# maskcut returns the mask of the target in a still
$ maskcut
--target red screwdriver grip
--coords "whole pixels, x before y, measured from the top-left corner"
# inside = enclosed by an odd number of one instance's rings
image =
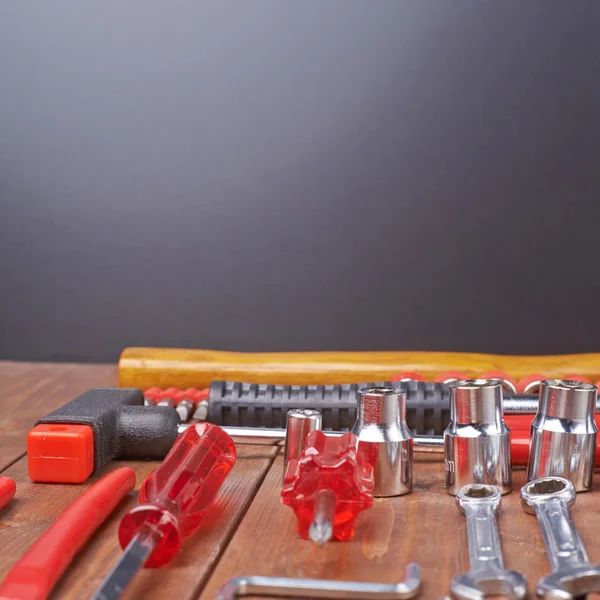
[[[224,430],[213,424],[201,423],[189,427],[180,435],[161,465],[143,482],[140,491],[141,504],[126,514],[119,527],[119,542],[124,549],[145,524],[159,533],[159,538],[144,566],[149,567],[158,567],[170,562],[180,549],[182,541],[197,530],[208,511],[223,482],[235,463],[236,453],[234,442]]]
[[[53,587],[71,562],[76,554],[124,497],[134,489],[136,480],[134,471],[127,466],[111,472],[89,488],[85,493],[71,504],[61,515],[42,535],[19,561],[13,567],[0,587],[0,600],[43,600],[49,595]]]
[[[14,497],[16,490],[16,484],[11,478],[7,477],[0,477],[0,509],[4,508],[12,499]]]

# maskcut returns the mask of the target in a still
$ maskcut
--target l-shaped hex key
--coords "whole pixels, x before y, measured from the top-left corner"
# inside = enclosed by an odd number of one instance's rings
[[[216,600],[234,600],[248,596],[274,596],[292,598],[334,599],[341,598],[352,600],[401,600],[415,598],[420,590],[420,567],[415,563],[411,563],[406,566],[405,573],[405,580],[397,584],[387,584],[345,581],[254,576],[241,577],[230,580],[221,588],[217,595]]]

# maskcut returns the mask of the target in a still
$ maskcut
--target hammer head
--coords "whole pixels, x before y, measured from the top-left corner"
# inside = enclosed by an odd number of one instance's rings
[[[29,476],[32,480],[40,482],[63,483],[82,483],[93,473],[100,470],[111,460],[116,458],[161,459],[165,457],[178,435],[179,415],[174,408],[156,406],[144,407],[144,398],[141,390],[122,388],[98,388],[90,390],[41,419],[28,434],[27,443]]]
[[[456,576],[452,579],[450,587],[450,592],[453,598],[464,600],[482,600],[489,597],[498,596],[519,600],[526,598],[527,590],[527,585],[524,576],[517,572],[503,569],[502,570],[488,571],[480,574],[476,573],[467,573]]]

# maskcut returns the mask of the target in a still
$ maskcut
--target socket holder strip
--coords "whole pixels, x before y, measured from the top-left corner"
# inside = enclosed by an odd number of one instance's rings
[[[442,435],[450,419],[448,386],[444,383],[412,381],[377,382],[356,384],[324,385],[277,385],[255,384],[216,380],[210,384],[207,421],[222,426],[285,428],[287,410],[293,409],[316,409],[322,413],[323,430],[345,431],[352,427],[356,419],[356,394],[359,389],[372,386],[386,386],[402,389],[407,392],[406,421],[413,434],[428,435]]]

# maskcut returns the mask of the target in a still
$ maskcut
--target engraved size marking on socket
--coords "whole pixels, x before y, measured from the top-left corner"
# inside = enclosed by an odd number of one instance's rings
[[[488,597],[501,595],[518,600],[526,597],[526,581],[522,574],[504,568],[502,553],[495,515],[501,503],[501,494],[499,489],[492,485],[469,484],[461,488],[456,498],[456,506],[466,516],[469,553],[471,572],[453,577],[450,587],[450,592],[453,597],[462,600],[480,600]]]
[[[537,595],[541,598],[568,600],[594,592],[600,592],[600,565],[594,565],[589,563],[586,551],[577,529],[571,518],[569,508],[575,502],[576,494],[573,484],[564,478],[554,477],[545,477],[528,482],[521,490],[521,504],[526,512],[537,515],[548,557],[552,570],[551,574],[540,579],[536,588]]]

